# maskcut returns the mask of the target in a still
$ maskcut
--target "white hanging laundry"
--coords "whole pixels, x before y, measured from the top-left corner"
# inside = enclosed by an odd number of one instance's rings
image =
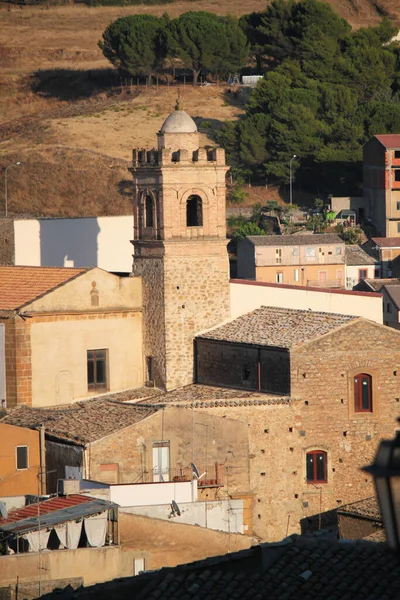
[[[93,516],[87,517],[84,520],[86,536],[89,543],[93,547],[101,547],[105,545],[106,534],[107,530],[107,518],[108,510],[99,514]]]
[[[29,545],[29,552],[38,552],[39,550],[43,550],[47,548],[47,545],[50,534],[50,531],[44,530],[36,530],[25,534],[23,537],[28,541]]]
[[[82,526],[82,521],[77,522],[73,521],[69,521],[67,524],[66,543],[66,547],[69,549],[76,549],[78,546],[81,534]]]

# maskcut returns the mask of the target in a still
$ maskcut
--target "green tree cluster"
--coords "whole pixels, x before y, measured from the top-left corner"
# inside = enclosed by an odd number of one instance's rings
[[[167,57],[171,59],[179,59],[182,64],[192,69],[194,85],[197,81],[200,73],[224,76],[231,72],[239,70],[247,63],[249,48],[246,36],[236,19],[232,17],[220,17],[212,13],[202,11],[196,12],[192,11],[181,15],[171,21],[167,14],[159,18],[149,15],[134,15],[120,18],[110,24],[104,32],[99,45],[105,57],[123,73],[132,75],[149,76],[161,66]]]
[[[240,23],[249,40],[251,53],[260,68],[264,68],[268,71],[250,97],[245,118],[238,124],[234,133],[231,124],[224,126],[219,136],[219,144],[227,135],[232,140],[237,139],[236,145],[226,146],[229,161],[267,176],[282,185],[289,182],[289,161],[295,153],[299,159],[293,162],[293,173],[304,188],[311,191],[356,193],[361,179],[362,146],[373,134],[400,132],[400,46],[389,42],[398,29],[386,18],[377,27],[363,28],[353,31],[347,21],[339,17],[328,5],[316,0],[274,0],[264,12],[243,16]]]

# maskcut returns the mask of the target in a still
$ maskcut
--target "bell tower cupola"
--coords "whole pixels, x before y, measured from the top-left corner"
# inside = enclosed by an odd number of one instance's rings
[[[213,326],[229,317],[229,267],[226,246],[226,197],[225,178],[227,169],[224,150],[220,148],[200,148],[196,123],[181,107],[179,94],[175,109],[165,120],[158,134],[158,147],[151,149],[134,149],[131,169],[134,192],[133,208],[134,212],[134,254],[133,271],[135,275],[141,275],[143,284],[144,342],[145,364],[151,364],[151,375],[155,385],[168,390],[191,383],[194,377],[193,340],[197,332]]]

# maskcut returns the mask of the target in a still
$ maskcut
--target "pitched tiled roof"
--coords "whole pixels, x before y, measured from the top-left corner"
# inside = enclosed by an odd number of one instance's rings
[[[376,497],[374,496],[349,504],[342,506],[338,511],[339,514],[349,514],[363,517],[368,518],[374,520],[382,521],[381,511]]]
[[[378,246],[381,247],[386,248],[394,248],[392,247],[400,248],[400,237],[386,237],[388,238],[380,237],[373,237],[375,238],[371,238],[373,243]]]
[[[149,404],[162,406],[171,405],[183,405],[188,408],[207,408],[216,407],[266,405],[287,404],[291,404],[291,399],[287,397],[281,397],[271,394],[254,391],[250,391],[196,384],[191,384],[166,393],[142,400],[141,404],[145,405]]]
[[[53,439],[70,442],[81,445],[97,440],[140,421],[155,412],[158,408],[114,401],[106,398],[89,400],[75,403],[64,408],[45,409],[22,406],[12,409],[8,413],[0,422],[18,426],[36,429],[43,423],[47,436]]]
[[[243,551],[172,568],[164,568],[158,571],[123,580],[115,581],[97,586],[103,598],[107,589],[111,597],[117,597],[119,593],[137,600],[234,600],[398,600],[400,585],[400,563],[397,556],[384,544],[360,541],[342,543],[330,540],[305,540],[297,536],[276,544],[263,544]],[[74,593],[74,597],[78,598],[90,592],[91,587]],[[96,588],[92,588],[94,598]]]
[[[30,302],[85,271],[86,269],[55,267],[8,266],[0,266],[0,310],[15,310]]]
[[[345,264],[348,266],[369,265],[373,265],[378,262],[378,261],[366,252],[358,245],[347,245],[345,248]]]
[[[270,346],[284,348],[289,348],[310,341],[358,318],[357,317],[338,314],[271,307],[263,306],[228,323],[197,336],[198,338],[264,346]]]
[[[313,234],[311,235],[278,235],[256,236],[248,236],[247,238],[256,246],[279,246],[304,245],[309,246],[322,244],[343,244],[344,242],[337,234]]]
[[[398,278],[387,278],[385,279],[364,279],[363,281],[373,290],[377,292],[379,292],[383,286],[388,287],[388,286],[393,287],[400,286],[400,279]]]
[[[400,134],[384,134],[380,135],[375,135],[375,138],[384,146],[389,149],[399,149],[400,147]]]

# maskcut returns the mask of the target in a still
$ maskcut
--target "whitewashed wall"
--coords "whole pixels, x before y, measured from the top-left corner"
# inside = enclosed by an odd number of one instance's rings
[[[181,514],[180,516],[171,514],[171,508],[169,504],[162,505],[135,507],[127,507],[120,509],[123,512],[140,515],[166,520],[170,520],[174,522],[200,526],[209,529],[233,533],[244,533],[243,516],[243,500],[236,499],[234,500],[217,500],[213,501],[188,503],[178,503]]]
[[[309,288],[305,289],[300,287],[266,283],[250,282],[244,283],[236,280],[230,282],[231,317],[234,318],[263,306],[269,306],[293,309],[303,309],[364,317],[381,324],[383,323],[382,304],[382,296],[378,294],[366,294],[362,292],[346,291],[320,291]]]
[[[81,493],[98,497],[114,502],[121,507],[152,506],[162,504],[170,505],[173,500],[178,503],[196,502],[198,498],[198,492],[197,481],[187,482],[172,482],[133,484],[101,484],[88,480],[81,480]]]
[[[87,267],[97,266],[108,271],[131,272],[133,248],[130,241],[133,237],[133,216],[117,216],[113,217],[33,219],[14,221],[15,251],[15,265],[48,266]]]

